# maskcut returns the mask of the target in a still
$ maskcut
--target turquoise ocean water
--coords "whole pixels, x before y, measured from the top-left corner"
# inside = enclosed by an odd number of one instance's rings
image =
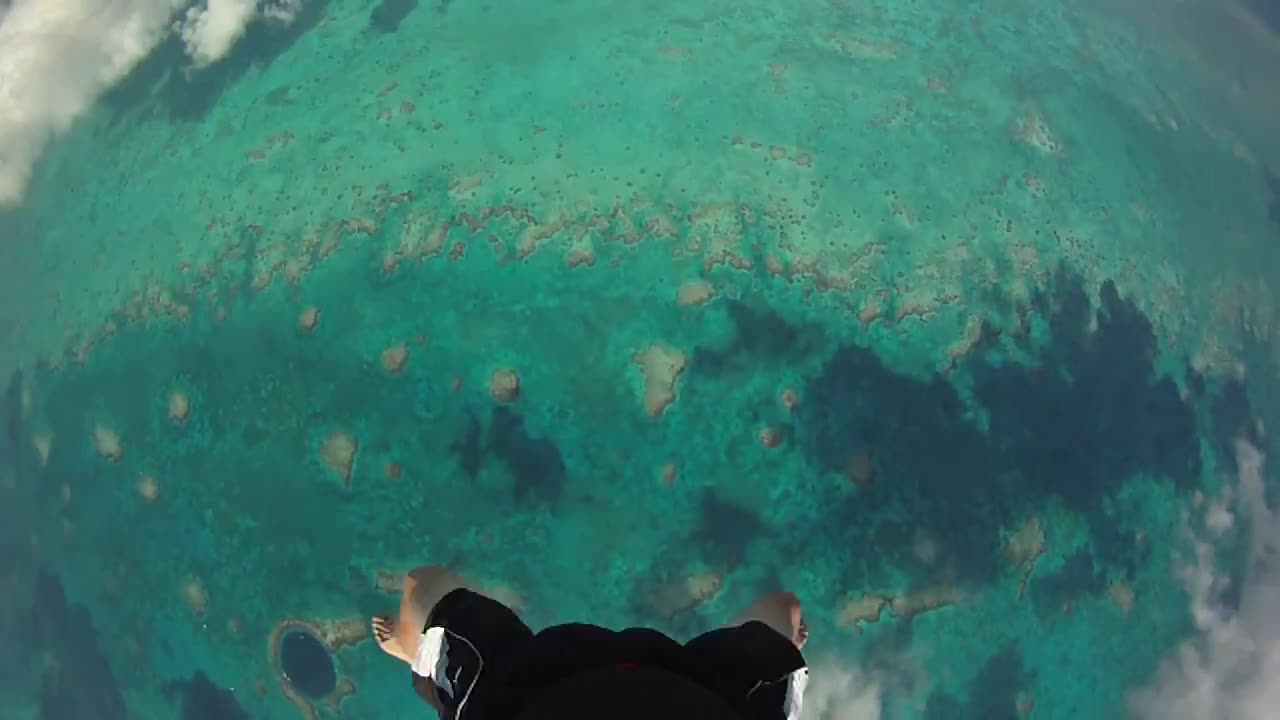
[[[0,718],[382,718],[425,714],[400,667],[368,638],[367,617],[395,609],[398,575],[423,562],[455,566],[539,626],[572,620],[655,626],[684,637],[725,621],[762,591],[786,587],[804,600],[814,678],[806,716],[814,720],[1161,717],[1193,674],[1159,671],[1218,628],[1195,610],[1252,621],[1273,476],[1264,461],[1280,411],[1279,385],[1280,163],[1280,38],[1265,3],[843,0],[647,0],[307,0],[290,26],[257,21],[219,63],[191,69],[178,37],[166,39],[46,148],[22,201],[0,213],[0,367],[5,385],[0,462]],[[290,680],[283,646],[294,631],[319,636],[334,670],[310,696]],[[1231,674],[1245,686],[1265,652]]]

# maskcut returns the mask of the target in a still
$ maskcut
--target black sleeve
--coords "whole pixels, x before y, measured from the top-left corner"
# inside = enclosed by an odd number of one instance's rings
[[[512,649],[531,638],[534,634],[512,610],[493,599],[466,589],[456,589],[445,595],[432,610],[425,624],[417,656],[413,660],[413,687],[420,697],[437,708],[443,720],[462,719],[466,705],[477,685]]]
[[[698,665],[705,670],[718,691],[740,708],[751,718],[762,720],[783,720],[797,714],[807,675],[806,663],[799,649],[785,637],[761,622],[752,621],[737,626],[713,630],[692,639],[685,645]]]

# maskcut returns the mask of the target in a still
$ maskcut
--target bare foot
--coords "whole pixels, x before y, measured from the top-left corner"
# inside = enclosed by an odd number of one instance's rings
[[[392,628],[403,654],[411,657],[416,655],[419,643],[426,621],[435,605],[449,592],[460,587],[468,587],[468,582],[442,566],[421,566],[410,571],[406,576],[403,583],[401,603],[397,619]]]
[[[407,663],[411,662],[396,634],[396,622],[388,616],[374,616],[372,620],[372,628],[374,636],[380,648],[386,653]]]

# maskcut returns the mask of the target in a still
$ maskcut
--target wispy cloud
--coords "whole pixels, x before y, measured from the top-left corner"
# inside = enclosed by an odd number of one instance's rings
[[[882,704],[882,683],[874,674],[842,661],[833,655],[825,655],[810,661],[810,679],[804,695],[801,716],[801,720],[880,720]]]
[[[260,16],[287,23],[295,19],[300,9],[301,0],[207,0],[206,4],[193,6],[187,10],[179,28],[188,54],[197,68],[204,67],[223,57],[241,36],[250,22]]]
[[[1183,568],[1182,579],[1189,593],[1197,632],[1165,660],[1154,683],[1131,696],[1130,707],[1139,717],[1164,720],[1275,720],[1280,707],[1280,621],[1280,523],[1265,503],[1262,453],[1242,441],[1237,445],[1238,485],[1207,508],[1199,531],[1193,532],[1194,558]],[[1215,561],[1215,545],[1239,532],[1247,533],[1248,562],[1237,608],[1224,607],[1220,599],[1228,578]]]
[[[184,41],[193,67],[206,67],[226,55],[251,21],[261,18],[290,23],[304,0],[26,0],[0,0],[0,208],[21,202],[31,171],[50,141],[81,117],[104,92],[124,77],[170,33],[178,32]]]

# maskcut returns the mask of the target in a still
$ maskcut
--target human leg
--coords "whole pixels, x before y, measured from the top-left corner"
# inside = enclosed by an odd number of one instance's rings
[[[394,619],[387,616],[373,618],[372,627],[382,649],[411,667],[412,685],[416,693],[445,718],[462,720],[464,708],[488,702],[486,690],[474,695],[481,676],[490,674],[513,649],[534,635],[510,607],[471,589],[475,585],[442,566],[423,566],[410,571],[404,581],[399,611]]]
[[[751,621],[759,621],[779,633],[793,643],[797,649],[803,649],[808,637],[808,629],[804,619],[800,601],[797,596],[789,592],[772,592],[761,596],[729,626],[741,625]]]
[[[425,623],[435,605],[452,590],[472,586],[465,579],[442,566],[420,566],[410,571],[404,579],[398,613],[394,618],[387,616],[377,616],[372,619],[373,631],[380,647],[390,655],[410,664],[417,652],[419,640],[425,628]]]

